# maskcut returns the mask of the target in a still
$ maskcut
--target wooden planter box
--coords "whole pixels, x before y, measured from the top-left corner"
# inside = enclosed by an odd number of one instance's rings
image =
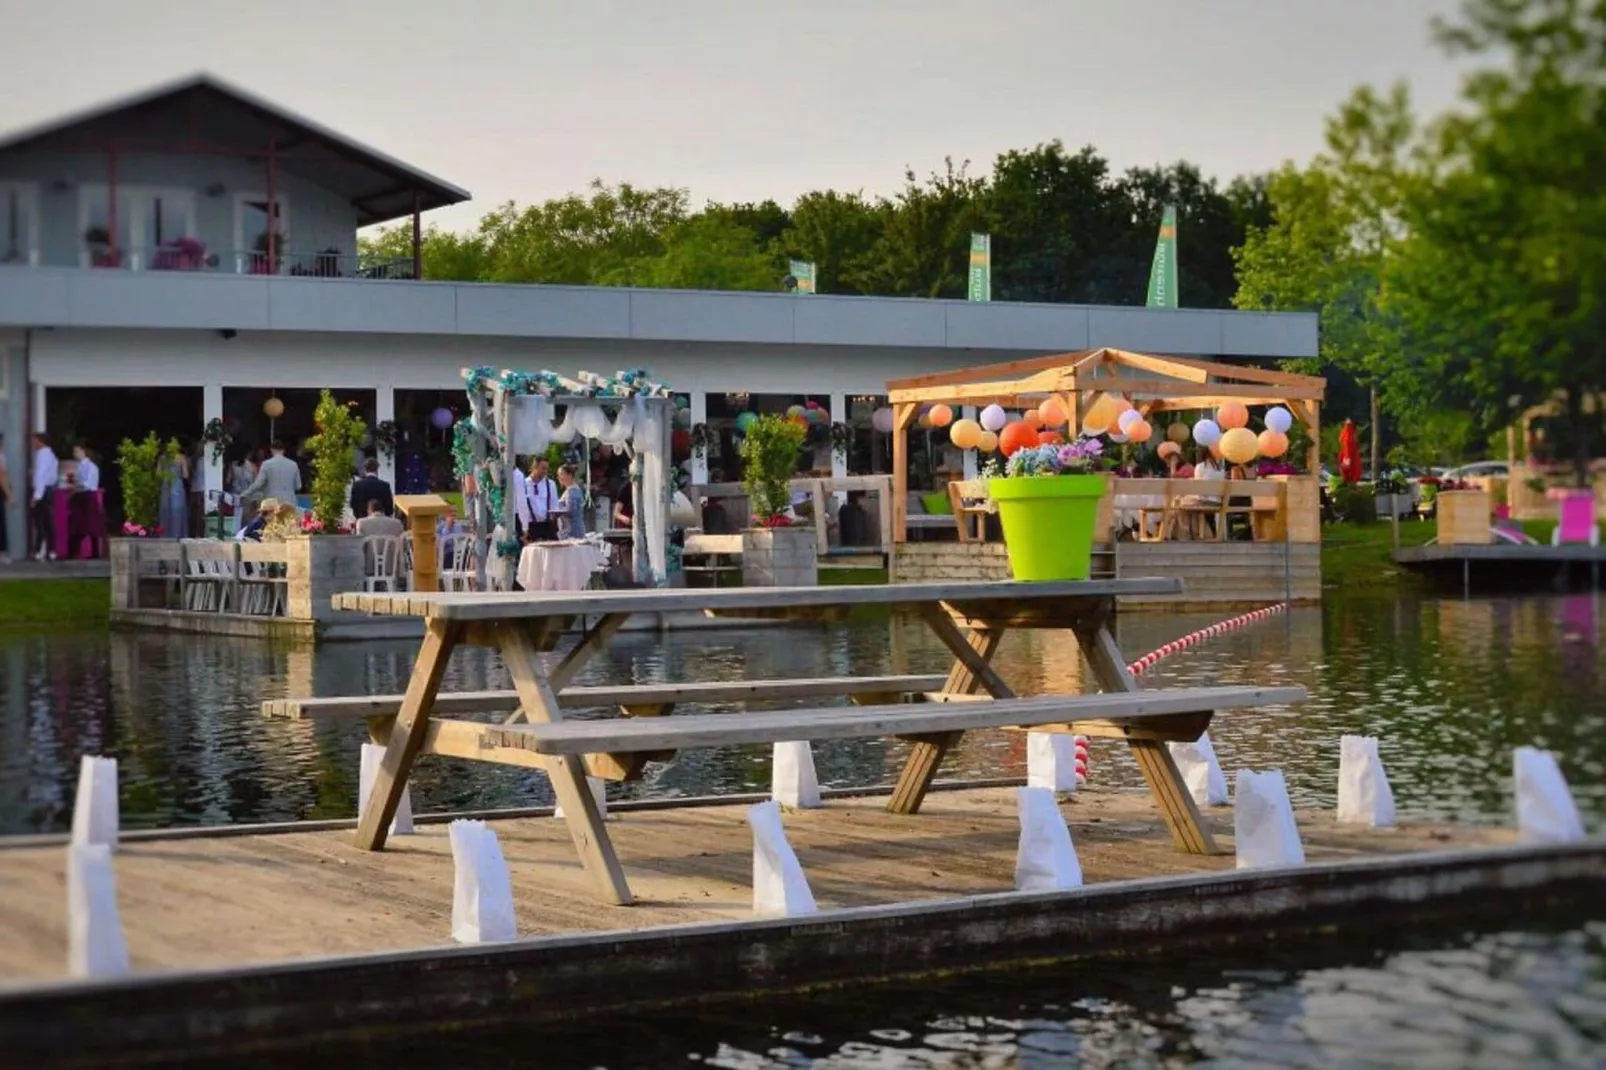
[[[1309,475],[1274,475],[1263,478],[1269,481],[1284,483],[1286,487],[1286,514],[1264,513],[1256,512],[1250,516],[1256,542],[1320,543],[1321,506],[1319,485],[1316,477]]]
[[[1488,544],[1494,541],[1491,526],[1492,498],[1487,490],[1443,491],[1435,499],[1437,518],[1437,536],[1439,545],[1471,545]]]
[[[363,591],[365,578],[363,540],[360,536],[294,536],[286,540],[288,562],[286,615],[292,619],[322,621],[331,619],[337,614],[330,602],[334,594]]]
[[[749,528],[742,531],[742,569],[744,586],[755,587],[817,586],[818,550],[815,532],[812,527],[794,526],[778,528]]]

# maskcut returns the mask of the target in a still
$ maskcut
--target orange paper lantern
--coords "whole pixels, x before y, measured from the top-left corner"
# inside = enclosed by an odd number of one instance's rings
[[[1037,432],[1024,419],[1008,423],[999,436],[1000,449],[1007,458],[1021,449],[1028,449],[1037,445]]]
[[[1037,410],[1033,409],[1025,412],[1020,420],[1027,425],[1035,432],[1041,430],[1043,426],[1043,421]]]
[[[1143,420],[1139,420],[1127,426],[1126,433],[1132,443],[1141,443],[1146,442],[1151,438],[1153,430],[1151,424]]]
[[[1065,441],[1063,436],[1056,432],[1050,431],[1040,431],[1037,435],[1037,441],[1039,445],[1063,445]]]
[[[1217,410],[1216,421],[1223,430],[1228,430],[1247,427],[1249,419],[1249,414],[1246,406],[1237,402],[1230,402],[1223,405]]]
[[[1283,456],[1289,448],[1289,441],[1286,434],[1270,429],[1261,432],[1258,438],[1259,453],[1268,458],[1277,458]]]
[[[1167,430],[1167,438],[1173,443],[1180,445],[1186,443],[1192,435],[1187,421],[1178,421],[1171,424]]]
[[[999,447],[999,435],[995,432],[983,429],[978,438],[975,448],[981,452],[992,452]]]
[[[1057,397],[1051,396],[1043,401],[1038,408],[1037,412],[1043,426],[1049,428],[1057,428],[1065,426],[1069,420],[1069,412],[1066,405]]]
[[[968,419],[961,419],[953,422],[949,431],[950,440],[954,446],[963,449],[967,449],[975,447],[983,430],[978,422]]]
[[[1225,431],[1219,444],[1222,455],[1233,464],[1246,464],[1255,459],[1259,449],[1256,434],[1245,427],[1236,427]]]
[[[1099,397],[1090,407],[1082,422],[1082,432],[1090,436],[1104,434],[1116,425],[1116,421],[1121,410],[1119,403],[1121,399],[1107,394]]]
[[[939,428],[947,426],[953,421],[953,413],[951,408],[944,404],[938,404],[933,406],[929,412],[929,417],[931,425]]]

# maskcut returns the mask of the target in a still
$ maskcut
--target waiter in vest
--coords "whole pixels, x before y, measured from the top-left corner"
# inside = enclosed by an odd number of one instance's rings
[[[549,460],[544,456],[539,456],[532,462],[529,478],[524,481],[524,495],[519,504],[519,518],[524,527],[526,542],[551,541],[558,539],[557,523],[554,512],[559,502],[559,492],[549,473]]]

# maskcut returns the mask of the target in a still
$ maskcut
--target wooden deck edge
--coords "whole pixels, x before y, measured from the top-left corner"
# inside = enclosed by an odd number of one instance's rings
[[[309,832],[355,830],[359,824],[357,818],[127,830],[119,834],[121,844],[250,836],[267,836]],[[671,809],[748,805],[769,801],[769,792],[702,796],[692,796],[608,801],[609,814],[658,811]],[[458,819],[497,820],[552,817],[554,806],[473,810],[415,815],[414,824],[445,824]],[[936,781],[929,791],[975,790],[1024,786],[1025,777]],[[66,833],[0,836],[0,850],[66,846],[70,837]],[[892,794],[895,784],[883,784],[864,787],[821,788],[821,798],[834,799],[881,797]]]
[[[1510,916],[1520,908],[1597,900],[1606,877],[1606,839],[1566,846],[1523,846],[1425,853],[1253,872],[1238,871],[1111,883],[1058,894],[995,894],[955,900],[832,911],[809,918],[692,925],[532,939],[496,946],[436,948],[231,969],[153,973],[118,982],[71,982],[0,992],[0,1048],[30,1067],[133,1066],[340,1044],[396,1042],[420,1033],[519,1026],[527,1039],[531,1025],[669,1007],[738,1001],[781,992],[912,980],[967,971],[1020,968],[1078,959],[1170,957],[1181,947],[1276,938],[1359,923],[1368,931],[1422,917]]]

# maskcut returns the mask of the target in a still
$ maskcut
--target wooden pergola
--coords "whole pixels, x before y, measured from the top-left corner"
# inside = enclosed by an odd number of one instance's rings
[[[888,398],[893,410],[894,526],[896,542],[907,541],[908,452],[907,431],[914,426],[922,406],[937,403],[967,406],[999,405],[1018,409],[1033,408],[1049,397],[1058,396],[1071,414],[1067,432],[1074,435],[1081,426],[1081,418],[1101,396],[1113,394],[1128,400],[1146,419],[1155,413],[1209,409],[1234,401],[1249,406],[1283,405],[1307,427],[1312,441],[1307,464],[1313,473],[1319,467],[1320,413],[1326,383],[1324,378],[1262,368],[1217,363],[1186,357],[1149,355],[1104,347],[888,381]]]

